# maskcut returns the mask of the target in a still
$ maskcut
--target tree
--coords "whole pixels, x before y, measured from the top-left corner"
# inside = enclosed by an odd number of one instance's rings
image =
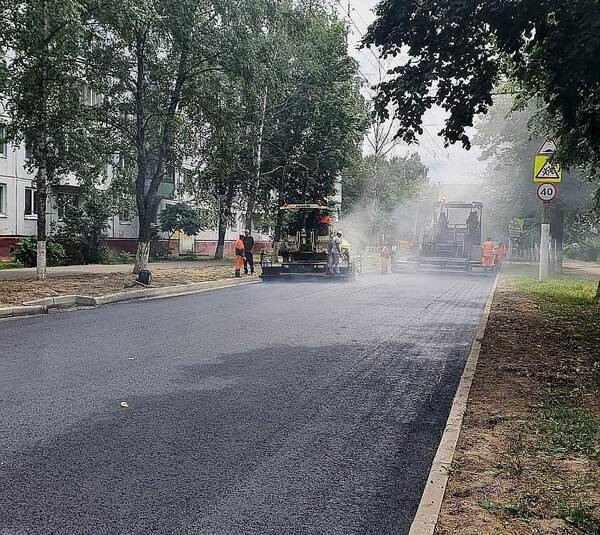
[[[309,6],[299,6],[294,13],[294,18],[287,19],[289,40],[297,46],[291,51],[290,70],[287,76],[287,89],[268,136],[268,166],[270,198],[275,199],[275,209],[285,202],[324,202],[334,194],[343,172],[360,161],[362,139],[368,122],[365,105],[359,91],[356,61],[348,56],[346,42],[346,27],[338,20],[329,14],[321,4]],[[282,221],[278,216],[275,227],[275,240],[279,239]]]
[[[413,153],[403,157],[381,158],[374,154],[365,157],[356,172],[344,175],[342,212],[345,219],[352,218],[353,230],[369,243],[373,243],[378,236],[392,234],[403,204],[417,197],[427,180],[427,168],[422,162],[418,154]]]
[[[169,234],[167,250],[167,257],[170,252],[170,244],[173,237],[176,232],[182,232],[189,236],[195,236],[202,228],[202,224],[200,215],[198,211],[182,203],[172,204],[167,205],[160,215],[160,226],[161,230]]]
[[[306,200],[324,201],[334,193],[342,171],[359,160],[362,134],[366,125],[366,115],[356,79],[356,63],[347,55],[344,26],[332,17],[315,1],[311,7],[295,2],[279,2],[267,20],[257,7],[253,20],[249,15],[243,22],[238,53],[225,69],[202,80],[202,87],[194,91],[194,112],[192,123],[197,126],[195,170],[188,189],[199,202],[211,205],[220,231],[215,257],[222,256],[226,228],[235,208],[245,209],[245,222],[248,227],[256,210],[272,215],[282,203]],[[245,31],[254,21],[269,20],[269,27],[257,32]],[[261,84],[264,79],[269,86],[268,93]],[[267,55],[267,67],[260,65]],[[275,224],[276,236],[281,222]]]
[[[84,20],[86,13],[84,3],[77,0],[4,0],[0,6],[3,23],[0,32],[0,99],[4,101],[9,120],[7,127],[7,139],[17,144],[24,143],[31,149],[27,165],[35,174],[37,202],[37,278],[44,279],[46,275],[46,252],[47,230],[46,212],[49,187],[58,183],[60,178],[76,168],[78,159],[74,154],[74,149],[87,139],[85,123],[81,121],[81,79],[77,68]]]
[[[522,102],[533,101],[543,109],[537,133],[553,137],[558,143],[557,160],[566,167],[579,167],[592,177],[597,177],[600,163],[600,42],[596,37],[600,32],[597,1],[587,0],[574,2],[522,0],[383,0],[376,8],[377,19],[368,31],[364,43],[381,47],[383,57],[398,56],[407,49],[409,56],[390,72],[396,76],[381,84],[376,101],[377,112],[382,119],[394,115],[400,123],[397,136],[412,143],[422,131],[422,119],[425,111],[435,104],[450,112],[444,128],[440,133],[448,143],[460,142],[468,149],[471,143],[465,129],[473,124],[474,115],[487,113],[493,102],[493,92],[501,83]]]
[[[185,97],[188,87],[199,79],[220,68],[227,40],[231,40],[230,15],[235,3],[225,0],[173,0],[169,2],[138,0],[103,0],[99,5],[88,38],[89,45],[86,50],[86,77],[90,83],[103,97],[95,109],[95,119],[99,125],[110,128],[119,133],[122,141],[121,150],[127,158],[135,162],[135,193],[139,224],[138,246],[134,273],[147,268],[153,223],[156,219],[161,199],[172,194],[175,174],[180,168],[187,147],[182,141],[182,134],[188,127],[185,113],[188,102]]]
[[[234,213],[236,197],[239,197],[242,181],[242,174],[240,170],[240,161],[243,148],[242,142],[244,129],[242,103],[239,78],[223,72],[215,72],[202,81],[202,91],[195,91],[195,98],[191,107],[192,121],[196,126],[193,138],[197,141],[193,161],[196,170],[185,177],[184,190],[193,197],[197,205],[210,207],[218,230],[218,237],[214,255],[215,259],[223,259],[226,231]]]
[[[391,71],[393,78],[380,84],[376,104],[379,116],[386,119],[391,114],[399,120],[398,136],[411,143],[422,130],[422,117],[427,109],[436,104],[449,112],[445,127],[440,133],[448,143],[462,142],[463,146],[470,147],[470,140],[465,129],[472,125],[475,114],[488,113],[493,95],[500,82],[510,82],[504,89],[518,94],[520,101],[534,100],[539,102],[545,114],[542,134],[551,134],[559,143],[558,157],[565,166],[579,166],[596,175],[600,166],[600,42],[595,38],[600,32],[597,2],[588,0],[566,2],[562,0],[401,0],[383,0],[376,8],[377,19],[369,29],[363,43],[381,47],[383,57],[399,57],[399,65]],[[408,59],[401,54],[408,49]]]
[[[541,206],[534,193],[534,186],[532,182],[532,155],[536,153],[544,140],[531,132],[537,130],[535,123],[539,120],[540,114],[533,104],[521,105],[519,110],[514,109],[513,97],[507,96],[498,96],[494,105],[484,119],[478,123],[474,142],[483,150],[482,159],[489,162],[488,171],[482,181],[486,202],[488,228],[493,228],[496,234],[505,234],[510,220],[514,218],[530,218],[538,224],[541,216]],[[557,268],[560,269],[564,233],[571,234],[569,226],[580,220],[581,216],[589,212],[593,206],[593,187],[577,170],[564,173],[559,195],[556,201],[552,203],[550,222]]]

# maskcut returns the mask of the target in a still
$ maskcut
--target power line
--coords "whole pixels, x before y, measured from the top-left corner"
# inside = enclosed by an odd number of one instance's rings
[[[343,5],[340,0],[335,0],[342,10],[342,13],[347,17],[350,22],[356,29],[359,33],[361,36],[363,32],[356,23],[350,14],[351,13],[346,13]],[[388,71],[382,64],[378,55],[369,47],[366,47],[373,56],[377,62],[379,68],[384,71]],[[348,4],[354,7],[352,3],[349,0]],[[356,8],[353,9],[356,11]],[[368,28],[368,23],[367,26]]]
[[[446,165],[437,156],[435,153],[435,147],[441,152],[445,152],[448,158],[448,162],[454,173],[459,174],[455,166],[447,149],[440,147],[438,143],[424,124],[422,126],[424,132],[431,140],[433,149],[433,153],[421,142],[421,146],[436,160],[441,164]],[[357,31],[362,35],[362,31],[356,23],[349,12],[346,12],[341,0],[335,0],[344,14]],[[387,74],[389,68],[383,66],[380,59],[370,47],[367,47],[376,60],[380,71],[382,70]],[[348,7],[352,6],[353,9],[368,29],[369,24],[362,16],[353,4],[351,0],[348,0]],[[358,50],[362,53],[362,48]]]
[[[366,88],[368,92],[371,99],[373,99],[373,93],[371,87],[372,83],[363,73],[357,65],[357,71],[363,81],[367,84]],[[326,33],[329,30],[325,26],[322,21],[312,9],[312,6],[308,11],[310,12],[313,18],[321,27]],[[322,41],[323,44],[328,44],[323,41]]]

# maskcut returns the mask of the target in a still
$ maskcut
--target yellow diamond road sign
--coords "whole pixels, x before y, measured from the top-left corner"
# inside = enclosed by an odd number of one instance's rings
[[[561,183],[562,171],[559,165],[551,161],[551,155],[538,155],[535,157],[534,166],[533,181],[536,183]]]

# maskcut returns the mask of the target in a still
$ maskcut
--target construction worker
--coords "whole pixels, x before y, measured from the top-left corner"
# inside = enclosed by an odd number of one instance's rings
[[[244,271],[247,276],[248,274],[248,269],[250,269],[250,274],[254,274],[254,265],[253,250],[255,242],[254,238],[253,238],[249,229],[245,229],[245,234],[243,238],[244,246]]]
[[[391,249],[389,243],[385,242],[380,250],[380,266],[381,274],[388,274],[389,270],[389,264],[391,253]]]
[[[494,264],[494,252],[495,246],[493,242],[490,237],[487,237],[485,242],[482,245],[482,264],[484,268],[493,268]]]
[[[332,275],[340,275],[340,270],[339,265],[340,257],[342,253],[342,233],[338,231],[336,235],[331,238],[329,249],[329,273]]]
[[[504,246],[502,242],[500,242],[496,249],[496,261],[499,268],[502,265],[503,261],[507,254],[507,250]]]
[[[244,235],[240,234],[238,239],[235,243],[235,257],[236,255],[235,264],[235,277],[237,278],[241,277],[241,270],[244,264],[245,253],[244,242]]]

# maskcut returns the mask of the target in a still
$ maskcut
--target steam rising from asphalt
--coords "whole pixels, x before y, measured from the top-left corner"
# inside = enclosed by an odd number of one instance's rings
[[[358,207],[343,215],[338,223],[339,228],[355,252],[362,252],[369,246],[380,246],[385,240],[394,245],[400,240],[419,240],[425,227],[431,224],[433,215],[433,206],[436,201],[445,200],[449,202],[461,202],[470,203],[476,201],[484,201],[481,184],[471,183],[467,184],[442,183],[426,185],[419,195],[400,204],[389,214],[383,214],[372,208],[367,199],[357,204]],[[380,233],[374,232],[373,228],[383,218],[390,221],[389,231]]]

